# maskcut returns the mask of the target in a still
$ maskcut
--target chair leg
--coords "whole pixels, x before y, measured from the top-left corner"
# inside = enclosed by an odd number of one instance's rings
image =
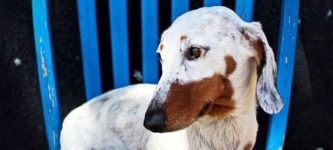
[[[34,35],[35,42],[35,46],[37,62],[38,73],[40,89],[42,105],[44,117],[47,139],[50,150],[56,150],[60,149],[59,139],[60,129],[60,120],[58,99],[57,92],[56,79],[54,63],[53,58],[53,54],[51,41],[48,10],[48,0],[32,0],[33,19]]]

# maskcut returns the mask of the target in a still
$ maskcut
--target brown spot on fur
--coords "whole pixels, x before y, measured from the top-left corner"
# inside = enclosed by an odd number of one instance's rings
[[[160,51],[162,51],[164,46],[162,43],[161,43],[159,47]]]
[[[263,55],[264,51],[263,44],[261,40],[255,40],[257,41],[253,42],[253,46],[255,49],[257,53],[256,60],[258,64],[259,65],[261,65],[262,64],[264,60],[263,59],[264,56]]]
[[[209,110],[208,115],[213,116],[217,116],[222,117],[228,115],[231,111],[235,109],[235,101],[231,99],[234,92],[233,88],[229,79],[223,78],[224,82],[224,87],[223,91],[220,96],[221,97],[216,98],[214,101],[210,111]]]
[[[252,143],[248,143],[244,146],[244,150],[252,150],[253,147]]]
[[[250,46],[254,48],[256,50],[257,54],[255,58],[257,62],[258,65],[261,65],[264,60],[263,61],[264,53],[263,55],[264,51],[263,42],[259,39],[254,40],[250,39],[249,35],[244,31],[241,31],[241,34],[242,32],[244,38],[249,42]]]
[[[183,41],[187,39],[187,36],[183,35],[180,37],[181,42],[182,41]]]
[[[209,78],[205,78],[199,81],[192,82],[185,84],[181,84],[177,82],[172,84],[165,103],[164,108],[166,114],[167,120],[165,131],[172,131],[184,128],[188,126],[200,116],[206,114],[215,116],[218,115],[226,115],[234,109],[234,103],[230,101],[233,93],[230,81],[224,77],[220,75],[215,75]],[[207,110],[207,105],[209,106]]]
[[[229,55],[227,55],[226,57],[225,55],[224,61],[225,59],[226,67],[226,75],[228,75],[234,72],[236,68],[237,64],[233,57]]]

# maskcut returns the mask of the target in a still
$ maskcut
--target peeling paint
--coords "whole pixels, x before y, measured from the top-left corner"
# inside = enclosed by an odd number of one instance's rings
[[[52,98],[51,91],[51,87],[48,83],[48,92],[49,100],[53,99]]]
[[[288,64],[288,57],[285,57],[285,64]]]
[[[41,65],[42,69],[42,74],[45,79],[48,75],[47,68],[45,62],[45,58],[41,47],[40,50],[41,48],[40,53],[41,61],[42,67]]]
[[[43,41],[42,37],[40,37],[39,40],[40,43],[44,42]]]
[[[53,97],[54,95],[54,91],[52,87],[52,85],[51,87],[49,83],[48,86],[48,91],[49,101],[50,99],[52,110],[55,106]]]

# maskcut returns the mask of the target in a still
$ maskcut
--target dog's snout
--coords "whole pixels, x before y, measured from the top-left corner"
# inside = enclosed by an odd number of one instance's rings
[[[154,110],[148,109],[145,115],[144,123],[144,127],[153,132],[163,132],[166,122],[166,117],[162,109],[158,108],[159,109],[152,109]]]

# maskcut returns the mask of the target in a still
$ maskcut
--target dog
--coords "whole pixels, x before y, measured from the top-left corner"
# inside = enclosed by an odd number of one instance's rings
[[[74,110],[65,118],[61,134],[61,150],[101,150],[105,149],[124,150],[165,150],[169,149],[190,150],[251,150],[255,144],[258,127],[256,116],[257,101],[263,110],[270,114],[278,113],[284,105],[275,87],[276,73],[276,65],[273,52],[268,43],[260,24],[256,22],[245,22],[231,10],[222,6],[215,6],[196,9],[179,16],[170,27],[163,32],[160,43],[157,49],[162,67],[162,75],[157,85],[145,84],[133,85],[111,91],[95,98]]]

